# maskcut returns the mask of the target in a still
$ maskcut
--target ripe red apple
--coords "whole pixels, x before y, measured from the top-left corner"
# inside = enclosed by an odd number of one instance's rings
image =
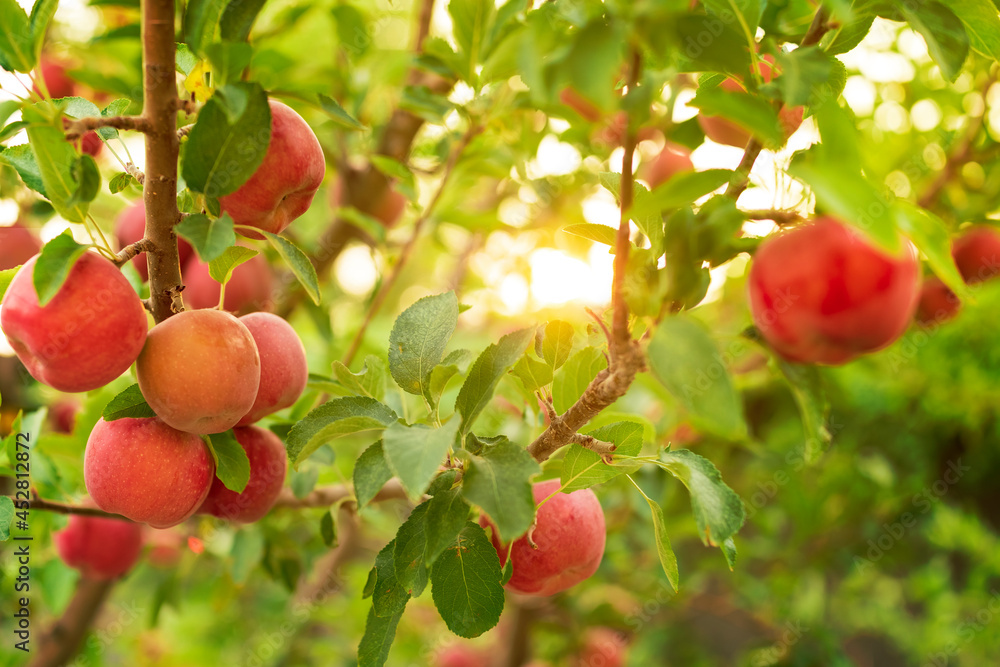
[[[13,226],[0,227],[0,270],[7,270],[23,264],[40,251],[41,243],[35,234],[29,229],[16,222]]]
[[[119,214],[115,224],[115,232],[120,248],[123,248],[142,239],[145,234],[145,211],[143,199],[139,199]],[[178,251],[181,267],[185,264],[194,253],[193,249],[187,241],[178,237]],[[134,267],[139,273],[143,280],[148,280],[148,267],[146,255],[142,253],[131,260]]]
[[[81,152],[96,158],[101,153],[103,146],[103,142],[96,132],[91,131],[84,134],[80,140],[80,148]]]
[[[224,309],[238,315],[260,310],[269,310],[272,306],[273,272],[263,255],[257,255],[235,268],[225,290]],[[183,294],[186,305],[193,309],[215,308],[219,302],[221,285],[210,276],[208,263],[202,261],[195,255],[183,267],[183,276],[185,287]]]
[[[433,663],[434,667],[491,667],[490,655],[481,650],[474,647],[456,643],[442,648],[435,653]]]
[[[745,148],[752,135],[748,130],[727,119],[721,117],[699,114],[697,118],[698,122],[706,136],[714,142],[739,148]],[[804,116],[804,107],[783,107],[779,113],[779,117],[786,139],[792,135],[802,124]],[[775,59],[769,54],[765,54],[759,62],[761,75],[764,83],[770,83],[774,75],[773,67]],[[732,78],[728,78],[719,85],[724,91],[736,93],[743,93],[747,90],[741,81]]]
[[[650,189],[654,189],[667,181],[677,173],[694,170],[694,166],[690,158],[690,152],[686,147],[667,142],[659,154],[650,163],[641,165],[640,174],[648,184]]]
[[[54,99],[76,96],[76,83],[66,73],[66,66],[58,62],[43,57],[34,75],[43,79],[50,96]],[[34,89],[37,94],[42,95],[36,84]]]
[[[99,508],[157,528],[166,528],[180,523],[192,515],[207,496],[214,477],[215,467],[213,458],[200,436],[175,430],[158,418],[124,418],[109,422],[99,419],[88,440],[84,456],[84,478],[87,490]]]
[[[390,229],[396,225],[405,210],[407,203],[406,197],[390,186],[385,196],[371,207],[370,214],[382,223],[385,228]],[[338,176],[331,189],[330,200],[333,207],[340,207],[344,205],[343,191],[344,187],[343,178]]]
[[[239,318],[250,332],[256,344],[260,358],[260,381],[257,396],[251,409],[236,425],[243,426],[251,424],[270,414],[293,405],[303,392],[308,381],[308,370],[305,349],[295,330],[284,320],[276,315],[268,313],[252,313]]]
[[[86,252],[75,263],[61,289],[44,307],[40,305],[31,279],[37,256],[27,262],[11,282],[0,310],[0,324],[10,344],[34,378],[63,392],[82,392],[102,387],[126,371],[139,354],[147,337],[146,313],[135,291],[117,268],[108,260],[93,252]]]
[[[596,627],[588,630],[585,636],[582,649],[573,663],[574,667],[622,667],[626,662],[627,655],[626,642],[623,635],[609,628],[603,627]]]
[[[549,596],[566,589],[591,576],[597,569],[603,556],[606,537],[604,514],[597,497],[589,488],[568,493],[557,493],[538,508],[534,528],[515,541],[511,553],[514,574],[506,586],[509,590],[530,595]],[[554,479],[533,484],[533,494],[536,505],[560,489],[560,480]],[[494,528],[492,539],[503,567],[506,562],[507,546],[501,543]],[[493,526],[485,515],[480,520],[481,526]]]
[[[915,312],[920,286],[919,266],[913,247],[906,241],[900,255],[894,256],[876,247],[860,234],[831,217],[821,217],[815,221],[769,238],[760,245],[749,272],[748,285],[751,314],[760,333],[773,349],[788,360],[802,363],[843,364],[863,354],[885,348],[901,335]]]
[[[921,290],[915,318],[918,323],[923,326],[931,326],[940,324],[956,316],[961,308],[961,303],[957,296],[936,276],[931,276],[924,280]]]
[[[1000,231],[993,227],[982,225],[973,228],[953,242],[952,254],[958,269],[966,283],[973,284],[987,280],[996,276],[1000,271]]]
[[[285,448],[279,437],[269,430],[254,426],[234,428],[234,435],[249,459],[250,475],[247,485],[241,493],[228,489],[217,477],[213,482],[208,495],[199,511],[227,520],[244,523],[254,522],[266,515],[276,501],[284,483],[287,467],[287,456]]]
[[[49,407],[48,418],[50,425],[55,432],[68,434],[72,432],[76,422],[76,418],[81,409],[80,405],[77,401],[70,399],[63,399],[55,402]]]
[[[157,416],[170,426],[184,432],[198,434],[218,433],[232,428],[253,407],[260,381],[260,358],[252,336],[246,326],[228,312],[206,309],[181,312],[159,323],[151,329],[146,343],[136,362],[137,381],[144,397]]]
[[[65,528],[52,534],[58,554],[67,565],[80,571],[86,577],[92,579],[114,579],[122,576],[132,568],[139,558],[143,543],[142,524],[117,519],[79,515],[71,515]]]
[[[219,198],[222,211],[229,213],[237,225],[251,226],[277,234],[308,210],[316,191],[322,182],[325,172],[325,160],[321,146],[315,134],[302,117],[291,108],[275,100],[268,100],[272,114],[271,137],[263,162],[249,179],[238,190]],[[263,239],[262,234],[237,229],[239,233],[250,238]]]

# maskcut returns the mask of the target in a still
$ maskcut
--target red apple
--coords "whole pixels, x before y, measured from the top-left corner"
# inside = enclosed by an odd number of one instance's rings
[[[598,499],[589,488],[568,493],[557,493],[538,508],[534,528],[514,542],[511,554],[513,574],[507,585],[508,590],[531,595],[549,596],[564,590],[590,577],[597,569],[603,557],[606,535],[604,515]],[[533,494],[536,505],[557,491],[561,485],[559,479],[553,479],[533,484]],[[503,567],[506,563],[507,545],[502,544],[494,528],[492,539]],[[484,527],[493,525],[484,515],[479,521]]]
[[[229,489],[217,478],[213,482],[209,493],[199,511],[227,520],[243,523],[255,522],[267,514],[280,494],[287,470],[287,456],[285,448],[279,437],[269,430],[254,426],[234,428],[234,435],[249,459],[250,473],[249,481],[243,491],[238,493]]]
[[[50,96],[54,99],[76,96],[76,83],[66,75],[66,65],[44,58],[35,72],[35,76],[43,79]],[[40,90],[35,85],[34,92],[41,94]]]
[[[144,397],[157,416],[170,426],[184,432],[198,434],[218,433],[232,428],[252,407],[256,398],[260,380],[260,358],[252,336],[246,326],[232,315],[222,311],[205,309],[184,311],[161,322],[151,329],[146,343],[136,362],[137,381]]]
[[[151,565],[160,568],[172,568],[180,561],[186,541],[183,535],[178,528],[164,529],[155,529],[145,525],[145,541],[150,547],[146,557]]]
[[[87,490],[96,504],[102,509],[157,528],[166,528],[181,523],[194,513],[208,494],[215,472],[214,459],[199,435],[177,431],[157,418],[124,418],[109,422],[99,419],[88,440],[84,456],[84,478]]]
[[[837,365],[888,346],[902,334],[915,312],[920,286],[919,266],[913,246],[905,241],[903,251],[894,256],[876,247],[859,233],[831,217],[821,217],[815,221],[769,238],[760,245],[749,272],[748,285],[751,314],[760,333],[776,352],[790,361]]]
[[[7,270],[23,264],[40,251],[41,243],[37,237],[32,231],[20,224],[16,223],[12,226],[0,227],[0,270]]]
[[[1000,231],[990,226],[980,225],[974,227],[954,242],[952,252],[957,268],[967,283],[972,284],[985,281],[996,276],[1000,271]]]
[[[260,382],[256,399],[250,411],[238,422],[239,426],[249,425],[274,412],[292,406],[304,391],[308,378],[308,370],[305,349],[295,330],[284,320],[276,315],[268,313],[253,313],[239,318],[250,332],[256,344],[260,358]]]
[[[681,172],[694,170],[694,166],[690,158],[690,152],[686,147],[667,142],[657,156],[650,163],[641,165],[640,174],[648,184],[651,190],[666,182],[676,174]]]
[[[34,378],[63,392],[84,392],[104,386],[126,371],[139,354],[147,337],[146,313],[135,291],[117,268],[108,260],[93,252],[86,252],[77,260],[60,290],[44,307],[40,307],[31,277],[38,256],[28,261],[11,282],[0,310],[0,324],[10,344]]]
[[[931,326],[940,324],[956,316],[961,307],[961,303],[957,296],[936,276],[932,276],[925,279],[921,288],[917,310],[915,316],[917,322],[923,326]]]
[[[122,576],[132,568],[139,558],[143,543],[142,525],[124,520],[92,516],[71,515],[65,528],[53,533],[53,540],[60,557],[67,565],[80,571],[86,577],[92,579],[114,579]]]
[[[370,207],[370,215],[374,217],[381,222],[388,230],[396,225],[405,210],[407,203],[406,197],[390,186],[384,197]],[[344,205],[343,191],[344,186],[342,177],[337,177],[331,190],[330,199],[332,207],[340,207]],[[369,210],[365,203],[357,203],[356,208]]]
[[[84,134],[80,140],[80,148],[81,152],[96,158],[101,153],[103,146],[103,142],[96,132],[91,131]]]
[[[739,148],[745,148],[752,135],[748,130],[727,119],[721,117],[699,114],[697,118],[698,122],[706,136],[714,142]],[[783,107],[779,113],[779,117],[786,139],[792,135],[803,122],[804,114],[804,107]],[[769,54],[765,54],[759,62],[761,75],[764,83],[770,83],[774,75],[773,67],[775,59]],[[732,78],[728,78],[719,85],[723,90],[734,93],[745,93],[746,89],[742,82]]]
[[[219,198],[222,211],[229,213],[236,224],[254,227],[277,234],[308,210],[325,174],[325,160],[321,146],[315,134],[302,117],[291,108],[275,100],[268,100],[272,114],[271,137],[263,162],[249,179],[238,190]],[[265,238],[259,233],[237,229],[239,233],[250,238],[260,239]]]
[[[273,272],[263,255],[257,255],[235,268],[225,290],[224,309],[239,315],[259,310],[269,310],[272,306]],[[193,256],[184,267],[183,276],[185,287],[183,294],[186,305],[193,309],[216,308],[219,302],[221,285],[210,276],[209,264],[200,260],[197,256]]]
[[[434,667],[491,667],[490,655],[480,649],[462,644],[453,644],[442,648],[435,652],[433,663]]]
[[[622,667],[626,662],[626,642],[623,635],[609,628],[599,627],[587,630],[581,651],[573,663],[574,667]]]
[[[115,234],[121,249],[142,239],[145,234],[145,211],[143,199],[139,199],[119,214],[115,224]],[[178,237],[178,251],[181,267],[185,264],[194,253],[193,249],[187,241]],[[144,280],[148,280],[148,266],[146,256],[142,253],[131,260],[134,267]]]
[[[68,434],[72,433],[76,422],[77,415],[80,411],[81,407],[77,401],[70,399],[63,399],[55,402],[49,407],[48,416],[48,421],[55,432]]]

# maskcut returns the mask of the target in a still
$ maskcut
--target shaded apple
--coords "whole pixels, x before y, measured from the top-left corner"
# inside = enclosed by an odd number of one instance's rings
[[[921,326],[931,326],[940,324],[955,317],[961,308],[961,301],[937,276],[930,276],[924,280],[920,294],[915,319]]]
[[[407,200],[405,196],[396,190],[390,185],[384,196],[370,208],[370,214],[379,221],[388,229],[393,227],[397,224],[406,208]],[[338,177],[331,189],[330,200],[332,207],[340,207],[344,205],[344,199],[343,195],[344,183],[342,177]],[[355,203],[355,207],[369,210],[369,207]]]
[[[135,291],[117,268],[108,260],[93,252],[85,252],[75,263],[61,289],[44,307],[40,307],[32,279],[32,274],[38,255],[29,260],[15,276],[6,293],[0,313],[0,324],[10,344],[33,377],[48,385],[65,392],[82,392],[102,387],[125,372],[137,357],[146,339],[148,326],[146,313]]]
[[[272,115],[271,139],[262,163],[246,182],[235,191],[219,198],[222,211],[230,214],[236,224],[254,227],[277,234],[309,209],[313,198],[325,175],[325,160],[321,146],[314,132],[300,115],[286,105],[275,100],[268,100]],[[260,239],[264,238],[260,233],[239,229],[239,233],[250,238]]]
[[[623,635],[607,627],[595,627],[587,630],[584,638],[583,645],[578,655],[572,663],[573,667],[622,667],[626,664],[627,654],[626,648],[627,643]]]
[[[114,579],[122,576],[130,570],[139,559],[143,543],[143,525],[129,521],[95,516],[71,515],[65,528],[53,533],[52,538],[61,559],[69,566],[80,571],[86,577],[92,579]]]
[[[47,418],[52,429],[57,432],[67,434],[72,433],[75,426],[77,416],[81,409],[80,403],[72,399],[61,399],[56,401],[49,407]]]
[[[606,535],[604,514],[596,495],[589,489],[578,490],[568,494],[556,492],[561,486],[559,479],[553,479],[533,484],[533,495],[536,505],[553,494],[537,511],[535,525],[527,534],[515,540],[511,553],[513,564],[513,574],[506,587],[510,590],[530,595],[549,596],[564,590],[590,577],[597,569],[603,557]],[[494,528],[491,539],[503,566],[506,562],[507,545],[502,544]],[[480,525],[493,527],[487,516],[480,518]]]
[[[267,514],[278,498],[283,485],[287,469],[287,456],[285,448],[279,437],[269,430],[254,426],[234,428],[234,435],[247,454],[250,467],[250,476],[246,487],[239,493],[228,489],[217,477],[213,482],[208,495],[198,512],[235,522],[248,523],[257,521]]]
[[[979,225],[972,228],[953,242],[952,255],[958,269],[966,283],[973,284],[985,281],[997,276],[1000,271],[1000,231],[993,227],[984,225]]]
[[[269,310],[272,306],[273,272],[263,255],[256,255],[246,262],[236,267],[226,287],[223,308],[228,311],[240,315],[259,310]],[[208,263],[202,261],[196,256],[192,256],[183,269],[183,277],[185,288],[183,292],[184,300],[188,307],[195,309],[216,308],[219,302],[221,285],[211,277]]]
[[[920,286],[919,266],[913,246],[904,240],[900,254],[892,255],[875,246],[858,232],[831,217],[821,217],[810,223],[770,237],[761,244],[753,260],[748,277],[749,304],[754,323],[763,337],[778,354],[793,362],[837,365],[888,346],[904,332],[916,309]]]
[[[123,248],[142,239],[145,234],[145,211],[143,199],[138,199],[118,215],[115,225],[115,234],[120,248]],[[193,256],[194,252],[189,243],[183,239],[178,238],[178,253],[181,267]],[[131,260],[133,266],[144,280],[148,280],[148,266],[146,257],[143,253],[138,255]]]
[[[643,164],[640,168],[640,175],[648,184],[652,190],[666,182],[676,174],[681,172],[694,170],[694,166],[690,158],[690,150],[683,146],[667,141],[663,148],[657,156],[647,164]]]
[[[85,154],[96,157],[101,153],[103,146],[103,142],[96,132],[91,131],[84,134],[80,140],[80,151]]]
[[[298,335],[288,322],[276,315],[268,313],[251,313],[239,318],[250,332],[256,344],[260,358],[260,382],[256,398],[250,411],[238,422],[238,426],[245,426],[279,410],[292,406],[304,391],[309,377],[305,349]]]
[[[160,568],[171,568],[177,565],[182,556],[186,541],[184,535],[176,528],[160,529],[144,526],[144,531],[145,542],[149,547],[146,558],[151,565]]]
[[[200,436],[175,430],[158,418],[124,418],[109,422],[100,419],[89,436],[84,456],[84,478],[87,490],[95,503],[102,509],[157,528],[166,528],[182,522],[195,512],[209,492],[215,472],[214,459]]]
[[[432,663],[433,667],[491,667],[490,653],[476,647],[456,643],[442,648],[435,652]]]
[[[137,380],[143,395],[154,412],[169,426],[188,433],[203,434],[218,433],[232,428],[253,406],[260,381],[260,358],[252,336],[246,326],[231,314],[222,311],[205,309],[184,311],[164,320],[151,329],[146,343],[136,362]]]
[[[75,96],[77,85],[67,74],[67,69],[64,64],[47,58],[43,58],[35,72],[36,77],[41,76],[50,95],[53,99]],[[35,86],[34,91],[40,95],[41,91]]]
[[[0,270],[6,270],[22,265],[41,250],[41,242],[33,231],[16,222],[13,226],[0,227]]]

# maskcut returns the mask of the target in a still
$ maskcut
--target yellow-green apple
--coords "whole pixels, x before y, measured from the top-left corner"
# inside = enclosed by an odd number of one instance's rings
[[[115,234],[121,249],[142,239],[145,234],[145,211],[143,199],[138,199],[121,213],[116,220]],[[178,237],[178,253],[181,266],[184,266],[194,253],[190,243]],[[148,268],[146,256],[144,252],[130,260],[144,281],[148,279]]]
[[[973,284],[985,281],[996,276],[1000,270],[1000,231],[993,227],[984,225],[975,226],[954,241],[952,255],[957,266],[966,283]]]
[[[209,492],[215,472],[214,459],[199,435],[177,431],[156,417],[150,418],[124,418],[109,422],[100,418],[89,437],[84,455],[84,479],[88,493],[99,508],[157,528],[167,528],[181,523],[195,512]]]
[[[597,497],[590,489],[578,490],[568,494],[559,492],[560,480],[554,479],[533,484],[533,495],[536,505],[549,498],[538,508],[534,527],[514,542],[510,556],[513,563],[513,574],[506,587],[515,592],[539,596],[549,596],[564,590],[590,577],[597,569],[602,559],[606,538],[604,514]],[[495,528],[491,538],[503,567],[506,562],[508,545],[502,544]],[[486,515],[479,522],[485,527],[494,527]]]
[[[257,255],[234,269],[232,276],[225,288],[224,309],[239,315],[259,310],[268,310],[272,305],[273,272],[263,255]],[[188,307],[195,309],[214,308],[219,304],[221,285],[211,277],[208,263],[202,261],[195,255],[183,267],[183,279],[186,287],[183,292],[184,300]]]
[[[0,270],[7,270],[23,264],[40,251],[41,243],[35,234],[29,229],[20,224],[16,224],[0,228]]]
[[[114,579],[122,576],[130,570],[139,559],[143,543],[142,524],[111,518],[80,515],[71,515],[65,528],[53,533],[53,541],[60,557],[65,564],[80,571],[87,578],[101,580]]]
[[[218,433],[232,428],[254,405],[260,380],[260,358],[252,336],[246,326],[230,313],[206,309],[183,311],[159,323],[151,329],[145,345],[136,362],[137,381],[144,397],[157,416],[170,426],[184,432],[198,434]]]
[[[706,136],[714,142],[739,148],[745,148],[752,135],[750,131],[723,117],[698,114],[697,120]],[[779,119],[786,139],[792,135],[803,122],[804,114],[804,107],[783,107],[779,113]],[[766,53],[759,62],[760,70],[764,83],[770,83],[774,76],[774,57]],[[719,85],[723,90],[733,93],[745,93],[746,89],[742,82],[733,78],[728,78]]]
[[[250,468],[249,482],[241,493],[229,489],[217,478],[213,481],[210,492],[198,512],[235,522],[246,523],[257,521],[267,514],[276,501],[284,483],[287,467],[287,456],[285,448],[278,436],[269,430],[254,426],[234,428],[235,438],[247,454]]]
[[[666,182],[676,174],[681,172],[694,170],[694,166],[690,158],[690,151],[685,147],[668,141],[657,156],[647,164],[643,164],[640,169],[640,174],[652,190]]]
[[[31,258],[17,273],[6,292],[0,312],[0,324],[12,348],[34,378],[60,391],[79,392],[100,388],[124,373],[136,359],[147,337],[147,316],[138,296],[119,270],[108,260],[93,252],[85,252],[75,263],[62,287],[44,307],[40,306],[32,280],[32,275],[38,256]]]
[[[308,210],[325,174],[325,160],[321,146],[314,132],[300,115],[288,106],[275,100],[269,100],[272,117],[270,142],[262,163],[246,182],[235,191],[219,198],[222,211],[230,214],[236,224],[253,227],[277,234]],[[263,239],[262,235],[256,232],[238,229],[239,233],[250,238]]]
[[[269,313],[252,313],[239,318],[254,338],[260,358],[260,382],[256,399],[250,411],[238,422],[238,426],[249,425],[274,412],[292,406],[304,391],[309,377],[305,350],[300,338],[288,322],[276,315]]]
[[[875,246],[860,233],[831,217],[826,216],[766,239],[757,250],[748,277],[749,304],[754,323],[763,337],[778,354],[793,362],[837,365],[888,346],[904,332],[916,309],[920,286],[920,272],[915,250],[908,241],[902,241],[901,252],[891,254]]]

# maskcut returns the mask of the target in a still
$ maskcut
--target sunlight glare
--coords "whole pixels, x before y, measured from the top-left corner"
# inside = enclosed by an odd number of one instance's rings
[[[529,261],[531,269],[531,295],[538,306],[552,306],[565,304],[572,301],[595,305],[609,303],[611,296],[611,285],[613,273],[613,256],[609,254],[606,246],[595,244],[588,254],[588,261],[584,261],[552,248],[540,248],[532,253]]]
[[[335,265],[335,278],[345,292],[354,296],[362,296],[368,294],[374,286],[378,276],[378,269],[375,259],[367,246],[357,245],[348,248],[342,252]]]

